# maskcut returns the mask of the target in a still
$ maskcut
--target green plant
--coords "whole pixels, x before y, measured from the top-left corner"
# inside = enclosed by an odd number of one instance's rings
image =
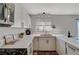
[[[23,38],[24,33],[20,33],[19,36],[21,38]]]
[[[20,33],[20,35],[24,35],[24,33]]]

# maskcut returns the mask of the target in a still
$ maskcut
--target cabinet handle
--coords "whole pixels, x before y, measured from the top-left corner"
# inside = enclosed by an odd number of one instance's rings
[[[47,44],[48,44],[48,42],[50,41],[46,40]]]

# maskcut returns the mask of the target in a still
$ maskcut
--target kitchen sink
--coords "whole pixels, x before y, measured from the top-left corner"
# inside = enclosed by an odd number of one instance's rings
[[[54,37],[50,34],[41,34],[40,37]]]

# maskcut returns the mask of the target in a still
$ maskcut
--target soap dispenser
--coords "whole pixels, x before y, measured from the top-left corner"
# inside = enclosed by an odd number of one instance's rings
[[[71,34],[69,30],[68,31],[68,38],[72,37],[71,36]]]

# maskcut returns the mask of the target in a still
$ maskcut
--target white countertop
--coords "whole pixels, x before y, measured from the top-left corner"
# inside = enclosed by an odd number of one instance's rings
[[[33,38],[36,36],[40,36],[40,34],[32,34],[30,35],[25,35],[23,39],[21,39],[12,45],[5,45],[0,48],[28,48],[29,44],[32,43]],[[61,34],[52,34],[52,36],[57,36],[55,37],[66,42],[78,48],[79,50],[79,40],[76,40],[76,38],[68,38],[65,36]]]
[[[28,48],[29,45],[32,41],[32,36],[30,35],[28,36],[24,36],[24,38],[22,39],[20,39],[12,45],[5,45],[0,48]]]
[[[60,34],[52,34],[52,36],[56,36],[57,39],[62,40],[65,42],[70,44],[79,49],[79,41],[76,37],[68,38],[67,36]],[[32,36],[40,36],[40,34],[35,34]]]
[[[57,37],[57,39],[62,40],[65,42],[70,44],[75,47],[79,49],[79,40],[75,37],[69,38],[65,36],[61,35],[60,37],[60,35],[55,37]]]

